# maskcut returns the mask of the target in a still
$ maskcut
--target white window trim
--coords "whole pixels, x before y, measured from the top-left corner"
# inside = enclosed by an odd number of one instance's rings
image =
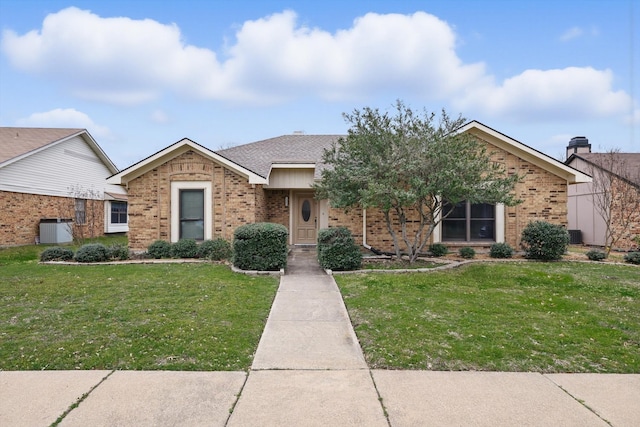
[[[180,226],[179,221],[179,205],[180,201],[179,198],[180,190],[189,189],[204,190],[204,237],[206,241],[212,239],[212,183],[209,181],[171,181],[171,242],[177,242],[179,239]]]
[[[105,233],[109,233],[128,232],[128,209],[127,212],[127,223],[111,223],[111,206],[113,202],[123,202],[119,200],[109,200],[105,202],[105,219],[106,217],[105,226]]]

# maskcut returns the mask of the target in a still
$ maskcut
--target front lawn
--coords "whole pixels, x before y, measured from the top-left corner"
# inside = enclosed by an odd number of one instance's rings
[[[42,265],[23,259],[31,257],[16,249],[3,251],[0,264],[0,370],[85,369],[182,370],[247,370],[250,365],[277,289],[278,279],[271,277],[253,277],[232,273],[227,266],[207,264],[119,265],[85,266]],[[17,253],[21,255],[14,258],[8,255]]]
[[[515,262],[475,264],[441,272],[401,274],[359,274],[335,276],[339,286],[370,368],[449,370],[640,373],[640,268],[632,266],[561,262],[554,263]]]

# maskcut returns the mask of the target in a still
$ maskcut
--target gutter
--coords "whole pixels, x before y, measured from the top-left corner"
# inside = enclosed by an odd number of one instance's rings
[[[367,210],[363,208],[363,232],[362,243],[363,247],[371,251],[372,247],[371,246],[367,244],[366,238],[367,234]]]

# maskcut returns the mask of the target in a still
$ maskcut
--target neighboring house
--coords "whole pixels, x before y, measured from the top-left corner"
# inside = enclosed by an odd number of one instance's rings
[[[391,250],[393,246],[381,213],[374,210],[353,209],[348,212],[331,207],[330,201],[315,199],[312,184],[321,177],[323,150],[339,139],[340,135],[316,135],[292,134],[214,152],[188,139],[183,139],[110,177],[107,182],[127,186],[129,200],[129,243],[132,250],[145,250],[149,244],[158,239],[175,242],[181,238],[209,239],[219,237],[231,240],[236,227],[247,223],[267,221],[285,225],[290,232],[289,244],[315,244],[317,232],[321,227],[348,226],[359,244],[383,250]],[[494,160],[503,164],[507,172],[520,174],[524,179],[515,188],[516,196],[524,202],[512,208],[501,205],[461,205],[455,218],[451,217],[435,230],[432,241],[454,246],[487,246],[493,242],[505,242],[518,247],[522,230],[530,221],[540,219],[567,226],[567,187],[569,183],[588,182],[590,177],[474,120],[460,130],[471,133],[488,146]]]
[[[69,225],[86,236],[128,231],[127,218],[127,191],[121,186],[107,184],[105,179],[119,171],[89,133],[82,129],[0,127],[0,246],[30,244],[39,241],[41,219],[53,219],[72,220]]]
[[[615,245],[615,249],[628,250],[637,245],[632,239],[640,234],[640,153],[592,153],[588,139],[584,137],[574,137],[567,146],[567,157],[566,164],[593,177],[593,183],[578,183],[569,186],[569,230],[580,230],[582,243],[597,246],[606,246],[606,223],[603,217],[610,217],[614,232],[620,234],[621,238]],[[611,201],[611,207],[603,213],[598,206],[603,204],[609,196]],[[630,204],[635,199],[635,205]],[[623,225],[628,221],[628,226]]]

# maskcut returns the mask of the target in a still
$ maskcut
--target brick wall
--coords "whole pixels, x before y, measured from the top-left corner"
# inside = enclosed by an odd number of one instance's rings
[[[75,218],[75,199],[71,198],[0,191],[0,246],[22,245],[35,243],[36,236],[39,236],[39,226],[41,218]],[[87,200],[87,217],[90,213],[92,208],[95,216],[93,236],[102,236],[104,232],[104,202]],[[92,234],[85,224],[82,230],[83,236],[88,237]]]
[[[266,218],[265,197],[262,186],[249,184],[247,179],[190,150],[129,182],[128,192],[129,234],[129,247],[135,251],[143,251],[154,241],[159,239],[169,241],[171,237],[171,181],[207,181],[212,183],[211,195],[212,205],[212,229],[214,238],[219,237],[232,241],[234,229],[243,224],[262,221]]]
[[[285,197],[289,197],[289,190],[266,190],[265,195],[266,217],[265,221],[276,223],[283,225],[289,229],[290,216],[289,211],[289,207],[285,205]],[[290,199],[288,203],[292,203]]]
[[[505,207],[505,241],[515,248],[519,248],[522,231],[527,224],[534,220],[543,220],[556,224],[567,226],[567,184],[565,180],[529,162],[498,148],[486,141],[481,141],[487,148],[493,161],[501,163],[504,167],[508,174],[518,174],[524,179],[516,185],[514,191],[517,198],[524,202],[514,207]],[[389,251],[393,251],[393,242],[387,228],[382,212],[370,208],[367,212],[367,243],[375,248]],[[341,210],[330,207],[329,220],[329,226],[346,225],[353,234],[358,244],[362,244],[362,212],[357,208],[347,215]],[[408,227],[409,236],[412,236],[416,228],[409,222]],[[398,239],[402,243],[399,225],[394,221],[396,227]],[[468,244],[459,243],[462,247]]]

